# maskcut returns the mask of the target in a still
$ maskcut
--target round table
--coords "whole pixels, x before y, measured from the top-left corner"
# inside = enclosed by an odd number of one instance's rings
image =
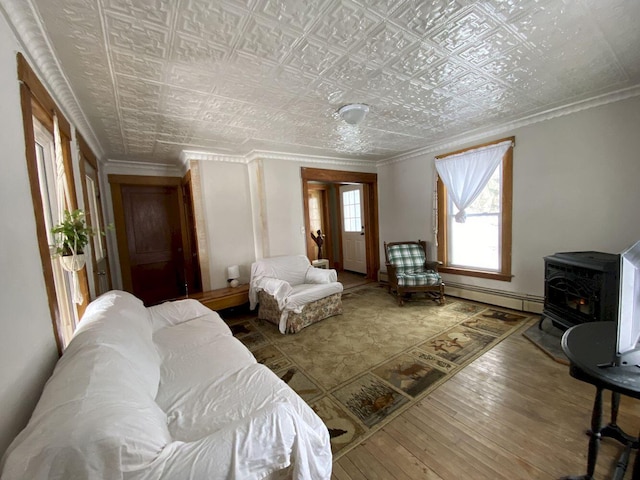
[[[638,438],[626,434],[616,423],[621,394],[640,399],[640,369],[636,366],[618,366],[614,365],[617,328],[617,322],[589,322],[572,327],[565,332],[562,338],[562,348],[570,362],[570,374],[575,378],[596,386],[596,394],[592,414],[588,456],[587,475],[563,477],[569,480],[592,480],[594,472],[601,438],[608,437],[616,439],[626,447],[620,458],[613,479],[622,479],[625,473],[631,451],[639,447]],[[602,427],[602,414],[603,406],[602,397],[604,389],[612,392],[611,417],[610,423]],[[640,455],[636,455],[632,480],[640,480]]]

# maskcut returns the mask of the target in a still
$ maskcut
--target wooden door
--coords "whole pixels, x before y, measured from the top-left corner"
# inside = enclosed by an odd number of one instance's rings
[[[191,266],[191,250],[188,231],[191,227],[185,209],[182,191],[181,179],[176,177],[141,177],[110,175],[109,180],[112,185],[112,192],[116,230],[122,277],[123,288],[143,300],[146,305],[152,305],[168,299],[184,296],[192,286],[201,283],[194,280],[194,271]]]
[[[342,224],[342,235],[343,257],[344,269],[347,270],[367,274],[366,250],[364,218],[363,185],[346,185],[340,187],[340,201]]]

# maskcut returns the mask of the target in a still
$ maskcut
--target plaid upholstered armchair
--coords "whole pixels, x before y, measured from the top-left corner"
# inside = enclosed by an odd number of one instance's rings
[[[425,292],[441,305],[445,305],[444,284],[438,272],[439,262],[426,261],[426,242],[418,240],[417,242],[413,241],[384,243],[389,292],[396,295],[400,306],[403,305],[405,295],[418,292]]]

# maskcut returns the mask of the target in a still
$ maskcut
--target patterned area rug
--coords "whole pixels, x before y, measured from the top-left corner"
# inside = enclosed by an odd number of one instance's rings
[[[329,318],[308,327],[294,335],[281,335],[274,324],[258,320],[255,314],[228,321],[234,335],[252,351],[257,360],[270,368],[302,397],[325,422],[330,432],[334,461],[426,395],[480,355],[494,346],[532,317],[525,314],[449,297],[443,307],[428,299],[416,298],[399,307],[394,297],[378,284],[370,284],[343,293],[343,315]]]

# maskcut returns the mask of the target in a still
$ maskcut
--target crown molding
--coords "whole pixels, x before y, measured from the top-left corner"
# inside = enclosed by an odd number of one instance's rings
[[[180,162],[187,167],[190,160],[214,161],[245,164],[250,163],[246,155],[236,155],[220,154],[213,152],[189,150],[183,150],[180,154]]]
[[[268,159],[317,164],[331,164],[345,166],[376,167],[376,162],[371,160],[364,160],[341,157],[320,156],[300,154],[293,154],[282,152],[278,152],[259,150],[254,150],[247,155],[250,162],[259,159]]]
[[[102,171],[107,174],[140,174],[166,176],[183,176],[186,171],[183,165],[177,165],[158,163],[125,160],[111,159],[107,159],[102,162]]]
[[[366,160],[351,159],[339,157],[320,156],[299,154],[293,154],[282,152],[259,150],[253,150],[245,155],[234,155],[220,154],[212,152],[188,150],[183,150],[180,155],[180,162],[187,167],[190,160],[200,160],[247,164],[260,159],[266,159],[317,164],[328,164],[344,166],[375,167],[375,162]]]
[[[32,0],[0,0],[0,6],[4,11],[7,21],[23,50],[23,53],[65,116],[84,138],[91,148],[94,154],[101,160],[104,156],[104,151],[85,115],[60,65],[44,29],[42,21]]]
[[[423,156],[433,154],[440,153],[444,150],[485,139],[492,136],[501,134],[558,117],[564,116],[638,96],[640,96],[640,85],[634,86],[551,109],[491,128],[467,133],[449,138],[440,142],[377,162],[376,167],[385,166]]]

